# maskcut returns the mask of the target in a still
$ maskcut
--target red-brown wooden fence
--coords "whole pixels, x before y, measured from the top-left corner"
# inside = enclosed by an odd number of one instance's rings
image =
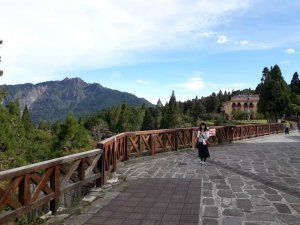
[[[69,192],[86,184],[95,182],[95,186],[101,186],[103,179],[103,159],[102,150],[98,149],[76,154],[38,163],[9,170],[0,172],[0,180],[3,187],[0,187],[0,224],[3,224],[16,218],[23,214],[50,202],[50,209],[54,214],[57,210],[61,194]]]
[[[173,129],[161,130],[155,130],[131,132],[122,133],[102,141],[98,143],[97,148],[103,149],[105,174],[106,175],[117,170],[116,169],[117,163],[121,161],[126,161],[130,159],[130,157],[134,157],[142,155],[155,155],[156,153],[168,151],[175,151],[182,148],[195,148],[197,131],[199,130],[196,126],[192,128]],[[265,135],[277,133],[281,133],[283,130],[283,124],[277,123],[272,124],[255,124],[247,125],[225,126],[220,126],[210,127],[216,129],[216,136],[210,138],[213,143],[222,143]]]
[[[194,148],[196,143],[197,127],[192,128],[174,129],[128,132],[119,134],[104,140],[98,143],[97,149],[85,152],[51,160],[27,166],[0,172],[0,184],[7,184],[3,187],[0,186],[0,224],[14,219],[27,212],[44,204],[50,203],[50,208],[53,213],[56,212],[61,194],[81,186],[87,183],[94,182],[96,186],[100,186],[104,181],[106,176],[110,173],[116,171],[117,162],[129,160],[132,157],[137,157],[143,155],[154,155],[160,152],[173,151],[186,148]],[[217,136],[211,137],[211,141],[216,144],[277,133],[283,132],[283,124],[260,124],[258,125],[215,126]],[[33,184],[34,188],[31,188]]]

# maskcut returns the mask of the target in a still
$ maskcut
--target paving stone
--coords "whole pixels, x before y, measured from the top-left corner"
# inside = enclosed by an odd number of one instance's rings
[[[246,215],[247,220],[258,221],[273,221],[274,219],[273,215],[272,213],[258,212],[252,212],[254,213],[250,213]]]
[[[285,214],[275,214],[274,216],[286,224],[296,225],[300,225],[300,221],[299,217],[293,215]]]
[[[235,193],[236,198],[247,198],[250,196],[244,193]]]
[[[202,196],[205,197],[213,197],[212,191],[210,191],[204,190],[206,191],[202,191]]]
[[[275,206],[279,213],[282,213],[291,214],[291,212],[289,208],[286,204],[278,203],[273,203],[274,207]]]
[[[290,205],[299,215],[300,213],[300,204],[291,204]],[[298,202],[300,203],[300,201]]]
[[[226,208],[232,207],[233,205],[233,200],[230,198],[222,198],[221,201],[221,207]]]
[[[206,217],[218,218],[218,207],[214,206],[205,206],[203,216]]]
[[[271,195],[267,194],[269,195],[265,195],[266,198],[271,201],[281,201],[282,197],[283,196],[277,195]]]
[[[243,221],[242,218],[236,217],[223,217],[221,224],[224,225],[234,225],[232,224],[237,225],[243,225]]]
[[[222,213],[224,216],[228,216],[239,217],[243,217],[244,214],[241,210],[237,209],[224,209]]]
[[[236,193],[237,192],[242,192],[242,188],[240,187],[232,187],[232,189],[231,187],[232,191]]]
[[[261,190],[247,190],[246,193],[253,196],[259,196],[264,194],[265,193]]]
[[[202,225],[218,225],[219,224],[217,219],[209,218],[203,218],[202,223]]]
[[[205,205],[214,205],[214,199],[212,198],[203,198],[202,200],[202,204]]]
[[[295,184],[299,183],[299,180],[292,178],[287,177],[283,177],[284,181],[289,184]]]
[[[257,206],[268,206],[270,205],[269,200],[268,202],[265,198],[259,197],[255,197],[251,199],[253,203]]]
[[[243,210],[244,211],[251,211],[252,207],[253,209],[251,201],[248,199],[236,199],[236,207]]]
[[[244,225],[262,225],[266,223],[256,222],[244,222]]]
[[[218,184],[216,186],[217,189],[230,189],[230,187],[228,185]]]
[[[203,186],[202,189],[205,190],[212,190],[212,183],[203,182]]]
[[[294,196],[292,196],[288,194],[282,193],[284,194],[281,194],[287,202],[292,203],[299,203],[299,199]]]
[[[66,224],[70,225],[72,224],[76,225],[79,225],[86,221],[86,220],[92,216],[91,214],[85,214],[80,215],[77,215],[74,217],[69,218],[70,222]],[[50,224],[58,224],[63,221],[71,215],[68,214],[60,214],[51,218],[47,221],[49,225]],[[73,224],[71,223],[72,221],[73,223]]]
[[[231,190],[221,190],[217,191],[218,196],[225,198],[232,198],[233,196],[233,194]]]

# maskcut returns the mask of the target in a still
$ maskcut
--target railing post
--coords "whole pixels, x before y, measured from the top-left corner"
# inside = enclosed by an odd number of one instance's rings
[[[55,193],[55,197],[54,199],[50,201],[50,209],[52,212],[52,214],[55,214],[57,212],[60,198],[60,173],[59,166],[55,166],[55,167],[51,175],[50,182],[50,187],[53,191]]]
[[[173,142],[174,146],[174,151],[177,151],[178,149],[178,130],[175,130],[173,133],[174,137],[173,141],[174,139],[174,144]]]
[[[100,172],[101,170],[101,177],[100,179],[96,179],[96,187],[100,187],[104,184],[105,178],[104,179],[105,174],[104,159],[103,149],[101,153],[100,153],[101,155],[97,163],[97,167]]]
[[[117,145],[116,147],[117,141],[115,136],[113,146],[113,153],[112,151],[113,157],[112,155],[113,159],[113,167],[112,172],[116,172],[117,157]]]
[[[218,142],[218,143],[222,143],[223,141],[222,133],[222,129],[224,129],[224,125],[223,127],[217,128],[216,131],[216,135]]]
[[[85,178],[85,158],[81,159],[81,160],[78,166],[78,177],[80,180],[84,180]]]
[[[156,134],[151,134],[150,140],[151,144],[151,155],[155,155],[156,153]]]
[[[25,174],[20,184],[19,189],[19,200],[23,206],[26,206],[30,201],[30,176],[29,174]]]
[[[166,151],[167,145],[166,137],[167,135],[165,131],[163,134],[163,151]]]
[[[232,125],[230,128],[230,141],[233,142],[234,138],[234,128]]]
[[[194,132],[193,128],[190,130],[191,134],[190,132],[191,138],[191,147],[194,148],[195,148],[195,141]]]
[[[129,159],[128,144],[128,136],[127,135],[125,136],[124,145],[125,157],[124,161],[128,161]]]
[[[97,145],[97,149],[98,148],[102,150],[102,154],[101,159],[102,157],[101,163],[102,165],[97,164],[99,169],[100,166],[103,170],[102,171],[102,179],[101,183],[104,184],[106,179],[106,171],[107,155],[106,150],[103,144],[102,143],[98,143]]]
[[[141,135],[138,135],[138,139],[137,137],[138,143],[138,151],[141,153],[138,153],[138,155],[142,153],[144,149],[142,149],[141,140]]]

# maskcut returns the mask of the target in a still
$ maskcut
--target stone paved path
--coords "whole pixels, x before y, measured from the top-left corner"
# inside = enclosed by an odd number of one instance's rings
[[[199,196],[199,209],[198,224],[213,225],[280,225],[284,224],[295,225],[300,225],[300,133],[293,132],[289,135],[280,134],[245,140],[229,144],[210,147],[211,157],[205,165],[201,165],[195,150],[191,150],[159,154],[153,157],[146,157],[127,162],[118,169],[117,173],[132,179],[137,179],[136,183],[130,184],[128,190],[135,190],[131,192],[123,192],[118,196],[129,195],[135,196],[134,192],[144,185],[148,187],[147,191],[141,193],[145,194],[150,191],[148,182],[161,182],[166,184],[164,189],[169,190],[168,185],[174,185],[173,181],[179,185],[196,183],[195,187],[201,184],[197,190],[193,189],[193,194]],[[162,216],[155,224],[166,224]],[[124,205],[119,205],[116,197],[115,209],[116,211]],[[168,209],[170,204],[162,204],[164,210]],[[103,224],[101,223],[91,223],[95,216],[85,224]],[[105,209],[101,210],[92,215],[101,214]],[[186,190],[182,190],[183,194],[190,195]],[[138,224],[148,224],[140,220]],[[181,217],[177,222],[183,221]],[[171,195],[168,202],[172,201]],[[160,199],[158,194],[156,199]]]

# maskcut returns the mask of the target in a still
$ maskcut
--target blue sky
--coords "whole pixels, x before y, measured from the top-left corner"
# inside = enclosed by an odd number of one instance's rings
[[[173,89],[178,100],[185,100],[208,95],[219,90],[234,90],[255,87],[260,82],[261,72],[265,66],[270,67],[278,63],[285,79],[289,83],[294,72],[300,72],[300,1],[296,0],[283,1],[277,0],[88,0],[49,0],[0,0],[0,39],[4,41],[0,51],[2,58],[0,68],[4,70],[4,74],[0,79],[0,84],[36,83],[51,80],[61,80],[66,77],[79,77],[90,83],[99,83],[106,87],[128,92],[147,99],[155,104],[160,97],[163,103],[168,101]]]

